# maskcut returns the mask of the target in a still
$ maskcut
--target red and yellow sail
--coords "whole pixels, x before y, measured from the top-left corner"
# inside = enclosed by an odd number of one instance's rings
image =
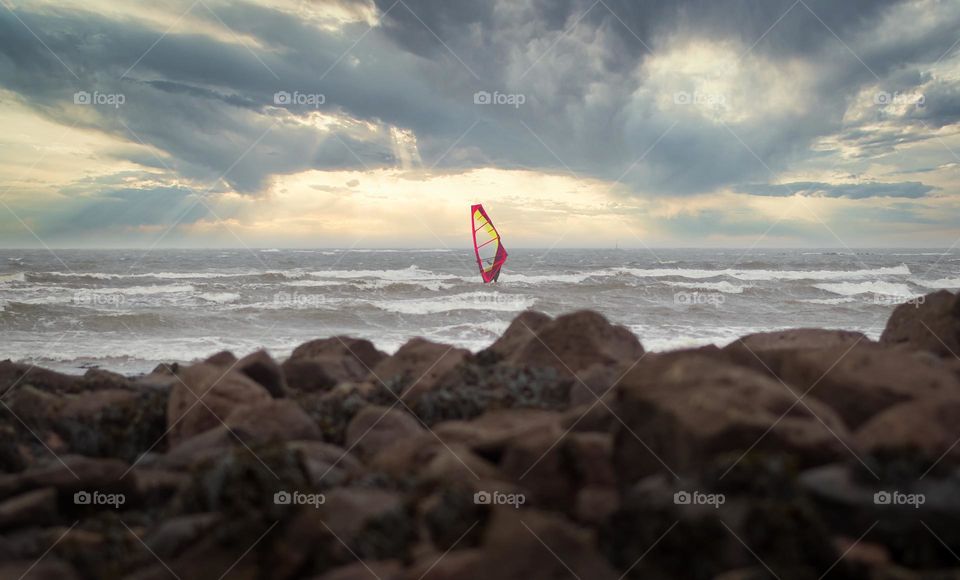
[[[477,261],[484,283],[497,280],[502,266],[506,260],[508,255],[501,242],[499,234],[481,204],[471,205],[471,217],[475,252]]]

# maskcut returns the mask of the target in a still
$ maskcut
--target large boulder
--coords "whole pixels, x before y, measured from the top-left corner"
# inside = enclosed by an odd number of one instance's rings
[[[412,415],[402,409],[373,406],[368,406],[357,413],[348,425],[345,444],[350,449],[360,458],[369,458],[398,440],[415,437],[423,433],[424,429],[418,420]]]
[[[552,321],[551,316],[532,310],[527,310],[516,316],[507,329],[486,351],[500,358],[506,358],[521,348],[534,337],[533,336]]]
[[[960,457],[958,425],[960,425],[960,396],[936,397],[898,404],[875,416],[856,432],[856,439],[860,447],[870,453],[881,455],[919,456],[928,461],[937,461],[946,465],[956,465]]]
[[[493,578],[500,580],[528,580],[534,578],[588,578],[592,580],[612,580],[619,577],[596,547],[596,540],[592,532],[576,526],[560,516],[532,510],[518,510],[511,507],[500,507],[494,509],[483,535],[483,544],[478,548],[455,550],[440,558],[431,554],[415,562],[408,572],[406,579],[441,580],[477,580]]]
[[[896,404],[915,399],[951,393],[960,394],[960,383],[952,372],[938,361],[907,351],[864,342],[842,349],[833,347],[773,352],[741,353],[741,360],[759,370],[772,372],[788,385],[799,395],[806,393],[808,398],[821,401],[838,413],[850,429],[856,429],[876,414]],[[757,357],[764,361],[761,366]]]
[[[50,391],[68,391],[76,387],[79,377],[64,374],[23,363],[14,363],[8,359],[0,362],[0,395],[5,394],[7,390],[24,385],[31,385],[39,389]]]
[[[889,319],[880,340],[885,344],[902,346],[909,349],[930,351],[945,357],[960,356],[960,299],[958,295],[945,290],[923,296],[922,304],[919,300],[897,306]]]
[[[370,381],[380,388],[387,387],[406,401],[411,401],[432,390],[443,376],[450,372],[471,354],[467,350],[429,341],[421,338],[414,338],[406,343],[393,355],[381,361],[373,368]]]
[[[388,355],[376,349],[370,341],[343,336],[314,340],[303,344],[295,349],[288,360],[283,363],[282,368],[289,386],[294,389],[305,392],[324,391],[344,382],[358,382],[367,378],[371,370]]]
[[[751,334],[741,338],[733,344],[740,343],[753,352],[777,351],[818,348],[829,348],[846,350],[861,342],[870,342],[864,334],[860,332],[840,330],[833,330],[814,328],[801,328]]]
[[[275,398],[284,397],[287,386],[281,366],[272,358],[266,350],[259,350],[240,359],[236,364],[236,370],[254,380],[262,386]]]
[[[849,435],[841,420],[832,410],[815,400],[797,401],[797,396],[776,380],[760,372],[720,361],[713,357],[690,354],[683,357],[659,357],[640,364],[626,376],[618,388],[618,412],[623,424],[617,432],[614,459],[620,483],[631,483],[645,476],[657,473],[697,474],[704,464],[720,453],[731,453],[735,456],[753,449],[794,455],[802,465],[820,464],[846,455]]]
[[[178,374],[179,380],[174,386],[167,405],[167,440],[171,447],[191,437],[223,424],[226,417],[238,407],[268,402],[273,399],[267,389],[245,375],[237,371],[206,363],[200,363],[182,369]]]
[[[624,362],[632,363],[643,355],[644,350],[636,336],[623,326],[613,325],[601,315],[592,311],[580,311],[560,316],[547,323],[538,322],[539,329],[528,325],[521,319],[522,329],[518,328],[510,340],[511,352],[505,357],[508,363],[521,366],[553,368],[562,373],[582,371],[597,363],[608,365]],[[526,331],[530,338],[523,343],[521,330]]]

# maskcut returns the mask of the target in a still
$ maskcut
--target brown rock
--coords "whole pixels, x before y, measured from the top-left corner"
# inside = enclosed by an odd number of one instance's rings
[[[481,451],[482,453],[499,455],[508,442],[544,428],[551,424],[558,424],[562,418],[558,412],[536,409],[499,409],[489,411],[470,421],[446,421],[434,425],[432,430],[439,437],[449,443],[460,443]]]
[[[266,389],[245,375],[235,371],[208,364],[196,364],[182,369],[179,375],[180,381],[175,384],[170,396],[167,408],[168,441],[171,447],[193,436],[222,424],[225,418],[238,407],[267,402],[273,399]]]
[[[175,517],[160,522],[145,538],[145,542],[159,557],[164,558],[174,557],[210,530],[222,520],[222,515],[213,513],[199,513]]]
[[[937,397],[898,404],[875,416],[856,432],[856,440],[863,449],[872,453],[893,452],[903,452],[913,455],[920,453],[927,459],[936,460],[947,454],[942,460],[946,464],[955,464],[960,458],[960,446],[956,445],[960,434],[957,427],[960,423],[960,396]]]
[[[408,412],[400,409],[375,406],[368,406],[359,411],[350,422],[347,429],[345,443],[347,448],[353,450],[360,458],[368,458],[390,445],[399,440],[415,437],[423,433],[424,429],[416,418]]]
[[[205,359],[203,362],[209,364],[228,368],[234,366],[238,361],[237,357],[232,352],[224,350],[214,354]]]
[[[371,370],[387,356],[377,350],[370,341],[342,336],[311,341],[296,348],[289,359],[283,363],[282,367],[291,388],[304,392],[325,391],[343,382],[358,382],[367,378]]]
[[[80,576],[76,572],[73,567],[66,563],[51,557],[38,562],[36,559],[11,561],[0,563],[0,578],[7,578],[21,580],[79,580]]]
[[[462,444],[454,443],[443,444],[428,432],[417,436],[400,440],[382,450],[368,462],[372,470],[399,478],[414,476],[419,480],[424,482],[463,483],[473,487],[477,484],[477,479],[496,479],[502,477],[494,465]]]
[[[881,337],[881,343],[902,346],[915,350],[926,350],[945,357],[960,355],[960,299],[957,295],[945,290],[923,296],[923,303],[917,304],[906,303],[897,307],[892,314]]]
[[[622,485],[659,472],[693,473],[717,453],[751,450],[792,453],[806,465],[824,463],[848,453],[842,442],[849,437],[846,429],[835,413],[823,404],[813,400],[797,403],[797,398],[775,379],[750,369],[720,362],[709,356],[689,354],[684,357],[657,358],[640,364],[630,372],[618,388],[618,414],[626,425],[619,429],[616,438],[614,461]]]
[[[40,526],[54,524],[58,518],[57,499],[57,489],[49,487],[28,492],[0,502],[0,529],[29,525]]]
[[[734,343],[740,342],[753,352],[821,348],[842,349],[841,352],[853,347],[858,342],[868,343],[870,342],[863,333],[851,331],[810,328],[802,328],[789,330],[757,333],[745,336]]]
[[[66,497],[79,490],[98,490],[104,493],[118,492],[131,494],[135,491],[133,478],[121,478],[127,471],[127,463],[113,459],[98,459],[67,455],[51,461],[47,465],[30,469],[20,473],[0,476],[0,499],[39,488],[53,487]]]
[[[242,358],[236,365],[236,370],[252,379],[262,386],[275,398],[281,398],[285,396],[286,384],[281,366],[264,350],[259,350]]]
[[[372,368],[388,355],[376,349],[370,341],[343,336],[329,338],[314,340],[298,346],[292,353],[290,359],[319,358],[331,357],[351,359],[360,364],[364,371],[359,371],[360,376],[355,376],[350,380],[359,380],[366,376],[367,369]]]
[[[372,373],[373,379],[379,387],[381,380],[387,387],[402,387],[402,397],[406,400],[412,400],[433,389],[441,378],[456,367],[470,354],[467,350],[432,342],[421,338],[414,338],[405,344],[393,355],[377,364]]]
[[[402,563],[397,560],[385,560],[387,561],[359,562],[338,568],[315,578],[312,580],[370,580],[374,579],[385,580],[402,580],[404,571]]]
[[[960,394],[960,383],[950,371],[940,365],[935,365],[909,352],[877,345],[861,343],[851,349],[822,348],[780,353],[779,357],[766,357],[772,361],[768,366],[799,395],[806,393],[808,398],[816,399],[828,405],[841,416],[849,428],[856,429],[876,414],[896,404],[910,400],[951,393]]]
[[[487,350],[502,358],[506,358],[524,346],[544,327],[553,320],[547,315],[536,311],[528,310],[521,313],[514,319],[506,330]]]
[[[535,578],[566,578],[572,576],[594,580],[613,580],[619,576],[611,567],[597,549],[593,534],[570,523],[562,517],[532,510],[521,510],[505,507],[495,509],[484,533],[483,545],[477,549],[456,550],[439,559],[429,556],[415,563],[408,572],[406,579],[441,580],[485,580],[491,578],[502,580],[529,580]]]
[[[67,375],[48,370],[31,365],[19,363],[13,363],[8,359],[0,362],[0,395],[5,394],[9,388],[30,385],[42,390],[62,392],[74,389],[79,377]]]
[[[643,347],[634,335],[624,327],[610,324],[601,314],[590,311],[581,311],[561,316],[545,324],[538,330],[528,329],[532,339],[514,350],[506,359],[511,365],[554,368],[559,372],[579,372],[595,364],[610,365],[622,362],[630,364],[643,355]]]

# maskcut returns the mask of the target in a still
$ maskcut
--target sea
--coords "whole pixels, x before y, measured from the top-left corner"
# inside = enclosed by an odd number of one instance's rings
[[[497,284],[482,284],[471,249],[388,249],[0,250],[0,357],[74,373],[97,367],[128,374],[148,372],[160,362],[192,361],[226,349],[240,356],[262,347],[281,360],[297,345],[312,339],[344,334],[369,339],[380,349],[391,353],[414,336],[479,351],[493,342],[521,310],[534,309],[553,315],[592,308],[634,332],[647,350],[660,351],[711,344],[724,345],[750,333],[798,327],[853,329],[878,339],[892,310],[900,304],[920,305],[924,295],[939,289],[960,290],[960,250],[642,249],[513,249]]]

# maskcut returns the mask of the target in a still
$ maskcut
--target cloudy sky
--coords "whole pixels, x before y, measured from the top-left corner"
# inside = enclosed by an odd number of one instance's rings
[[[948,247],[960,238],[960,0],[457,0],[148,0],[0,0],[0,247],[138,246],[363,247],[463,247],[469,238],[468,205],[481,200],[511,246],[909,246]]]

